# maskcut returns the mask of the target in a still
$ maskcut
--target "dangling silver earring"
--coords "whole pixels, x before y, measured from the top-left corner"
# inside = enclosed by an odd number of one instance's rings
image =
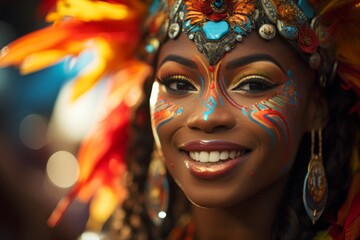
[[[322,131],[320,128],[318,131],[318,153],[316,154],[314,150],[315,148],[315,132],[316,131],[312,130],[311,135],[311,156],[310,161],[308,165],[308,170],[304,180],[303,191],[303,200],[306,211],[311,220],[313,224],[319,219],[323,212],[325,208],[327,197],[328,192],[328,188],[326,176],[325,171],[323,164],[322,153]]]
[[[169,199],[169,185],[166,172],[166,168],[161,158],[159,151],[155,149],[152,154],[151,161],[149,167],[147,181],[145,185],[145,202],[148,214],[153,223],[158,226],[162,224],[163,221],[167,214],[167,211]]]

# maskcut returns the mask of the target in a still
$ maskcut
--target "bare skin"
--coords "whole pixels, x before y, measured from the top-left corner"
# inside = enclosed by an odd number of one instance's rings
[[[152,121],[155,138],[158,146],[162,151],[167,169],[193,205],[193,215],[198,239],[270,239],[273,223],[277,216],[280,201],[303,134],[308,131],[321,125],[323,115],[318,113],[316,105],[319,101],[319,92],[315,90],[315,73],[305,65],[303,61],[277,38],[268,43],[255,34],[251,34],[216,65],[210,66],[206,58],[196,50],[196,46],[183,35],[175,41],[170,40],[161,48],[151,100]],[[221,160],[221,153],[226,157]]]
[[[274,220],[278,213],[278,206],[280,199],[273,196],[280,197],[285,186],[283,186],[284,180],[276,184],[272,187],[266,189],[250,199],[234,206],[223,208],[200,208],[193,205],[192,211],[197,231],[197,239],[231,239],[239,239],[260,240],[270,239],[272,231],[272,225]]]

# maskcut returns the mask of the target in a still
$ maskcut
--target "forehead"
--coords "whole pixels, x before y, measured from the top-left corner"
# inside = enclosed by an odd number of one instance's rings
[[[268,56],[278,62],[282,69],[302,69],[304,70],[309,68],[303,59],[298,54],[293,52],[281,39],[276,37],[269,41],[263,39],[256,34],[250,34],[244,38],[242,42],[236,44],[235,48],[224,56],[221,61],[223,66],[235,59],[256,55]],[[201,58],[203,62],[209,65],[208,59],[199,51],[194,43],[190,40],[188,38],[185,33],[182,33],[178,39],[174,40],[170,39],[160,48],[157,64],[161,63],[168,55],[177,55],[192,60],[197,56]]]

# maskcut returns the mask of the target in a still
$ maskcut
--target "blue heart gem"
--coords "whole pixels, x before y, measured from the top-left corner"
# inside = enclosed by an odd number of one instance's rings
[[[214,22],[212,21],[207,21],[203,26],[203,30],[205,34],[207,39],[212,40],[219,40],[230,31],[230,29],[229,24],[225,21]]]

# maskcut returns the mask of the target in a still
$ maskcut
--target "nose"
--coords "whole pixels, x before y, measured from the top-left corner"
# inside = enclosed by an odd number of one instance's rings
[[[234,115],[234,111],[227,106],[222,105],[212,106],[207,105],[195,108],[194,110],[187,120],[187,125],[189,129],[195,130],[199,130],[208,133],[228,130],[234,128],[236,124],[236,120]]]

